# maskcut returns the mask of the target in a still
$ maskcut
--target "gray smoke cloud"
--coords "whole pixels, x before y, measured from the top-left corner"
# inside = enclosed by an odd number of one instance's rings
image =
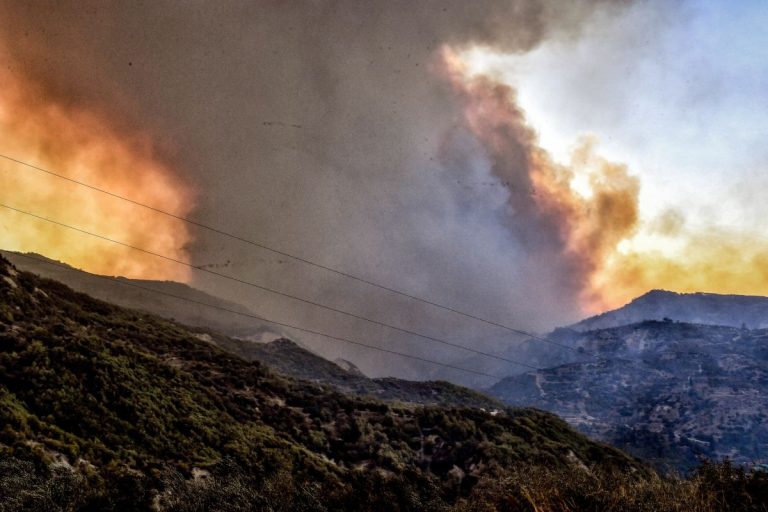
[[[583,21],[597,10],[621,10],[621,2],[579,2],[479,0],[357,2],[348,1],[162,2],[1,2],[2,38],[12,58],[8,69],[42,83],[61,103],[84,104],[104,112],[126,133],[149,129],[156,135],[159,150],[199,192],[195,219],[360,276],[523,329],[542,330],[577,318],[576,290],[563,285],[563,272],[520,238],[526,226],[509,227],[510,192],[516,184],[503,183],[464,124],[461,106],[449,84],[434,68],[440,46],[486,45],[507,52],[527,52],[549,37],[577,37]],[[383,292],[200,230],[190,251],[195,264],[218,265],[228,262],[225,272],[360,314],[485,350],[498,350],[520,341],[519,336]],[[245,304],[259,314],[445,362],[462,361],[470,354],[203,275],[193,284]],[[426,378],[438,375],[465,383],[464,376],[320,338],[292,333],[325,356],[352,359],[368,374]]]

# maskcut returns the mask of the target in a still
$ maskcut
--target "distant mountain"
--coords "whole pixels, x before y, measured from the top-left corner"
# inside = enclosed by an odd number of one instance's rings
[[[666,318],[680,322],[753,328],[768,328],[768,297],[733,295],[723,295],[708,293],[678,293],[660,290],[653,290],[622,307],[584,320],[569,327],[578,331],[587,331],[631,324],[647,320],[662,320]]]
[[[768,297],[733,295],[722,295],[707,293],[678,293],[660,290],[654,290],[635,299],[623,307],[588,318],[570,326],[559,328],[548,334],[542,336],[556,343],[547,343],[537,339],[510,338],[508,347],[496,354],[502,358],[517,361],[540,368],[555,366],[577,360],[573,352],[567,348],[574,344],[578,333],[633,324],[649,320],[662,321],[666,319],[687,323],[741,327],[753,329],[768,328]],[[526,367],[502,360],[493,360],[480,356],[471,356],[457,363],[470,368],[480,368],[492,374],[509,376],[527,372]],[[488,386],[486,379],[469,375],[460,376],[462,384],[478,389]]]
[[[510,487],[494,499],[493,483],[537,467],[592,479],[597,474],[623,474],[635,481],[650,475],[646,467],[617,450],[588,440],[551,414],[529,409],[507,409],[502,411],[395,404],[338,393],[329,387],[278,375],[262,363],[245,360],[219,348],[197,330],[135,310],[122,308],[77,292],[60,283],[17,270],[0,256],[0,498],[2,510],[443,510],[460,501],[475,505],[474,488],[486,499],[515,504],[529,495]],[[291,350],[301,359],[309,357],[292,343],[280,342],[272,348]]]
[[[571,353],[572,362],[506,378],[490,388],[489,393],[510,405],[526,404],[558,414],[584,433],[663,466],[671,465],[677,469],[688,469],[702,457],[717,459],[724,457],[743,463],[768,461],[768,329],[749,330],[731,327],[681,323],[670,321],[647,321],[636,324],[581,333],[559,330],[560,338],[577,349]]]

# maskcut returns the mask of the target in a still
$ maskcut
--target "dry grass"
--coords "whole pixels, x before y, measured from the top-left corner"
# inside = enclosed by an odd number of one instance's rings
[[[718,464],[704,464],[691,478],[665,477],[654,475],[637,476],[629,473],[598,473],[572,468],[552,468],[534,467],[514,472],[505,478],[495,481],[485,480],[474,489],[470,498],[462,501],[454,508],[455,512],[527,511],[534,512],[574,512],[578,511],[605,512],[651,512],[666,511],[673,512],[768,511],[768,475],[761,473],[749,473],[726,462]]]

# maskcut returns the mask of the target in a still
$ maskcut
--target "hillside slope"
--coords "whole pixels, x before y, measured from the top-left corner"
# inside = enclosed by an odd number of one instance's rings
[[[539,338],[546,338],[555,343],[549,343],[533,338],[526,340],[510,340],[509,347],[497,354],[503,358],[519,361],[540,368],[548,368],[587,359],[584,354],[580,354],[568,348],[578,348],[581,333],[613,328],[635,324],[648,320],[659,321],[669,320],[684,323],[754,329],[768,328],[768,297],[714,294],[710,293],[678,293],[660,290],[654,290],[635,299],[623,307],[588,318],[570,326],[556,329],[548,334],[542,334]],[[466,367],[481,368],[492,374],[510,376],[526,373],[526,367],[499,360],[492,361],[473,355],[458,363]],[[477,389],[488,386],[485,381],[471,377],[462,377],[462,383]]]
[[[73,291],[62,284],[20,271],[0,259],[0,426],[0,456],[77,468],[105,504],[94,509],[143,510],[169,496],[161,492],[194,475],[236,466],[252,482],[262,482],[252,491],[280,497],[287,509],[328,510],[437,510],[470,491],[478,479],[496,477],[522,465],[627,470],[645,473],[643,467],[620,451],[590,441],[550,414],[528,409],[515,409],[496,414],[475,409],[389,405],[380,401],[343,395],[327,387],[279,376],[259,362],[248,362],[198,338],[200,334],[156,317],[111,305]],[[285,486],[284,492],[262,487],[264,481]],[[178,477],[166,478],[170,469]]]
[[[719,459],[726,457],[741,463],[765,462],[768,452],[768,330],[748,330],[729,327],[650,321],[632,325],[571,335],[571,343],[581,351],[576,355],[583,362],[573,362],[505,379],[492,387],[489,392],[510,405],[526,404],[556,413],[587,434],[663,466],[670,465],[678,469],[686,470],[697,464],[700,458]]]
[[[413,403],[471,406],[489,409],[502,408],[501,403],[481,393],[442,381],[416,382],[393,378],[375,379],[368,378],[355,368],[346,369],[300,346],[258,320],[245,316],[251,314],[245,307],[212,296],[181,283],[105,277],[84,272],[36,254],[22,254],[0,250],[10,261],[35,274],[55,279],[98,298],[122,306],[151,313],[195,327],[199,338],[211,342],[245,359],[263,362],[284,375],[330,385],[342,392],[375,397],[384,400],[396,400]],[[225,310],[240,312],[244,314],[233,314]],[[215,307],[208,307],[201,304],[209,304]]]
[[[267,343],[256,343],[246,340],[228,338],[211,333],[207,333],[202,336],[224,349],[245,359],[264,363],[283,375],[331,386],[340,392],[365,396],[387,401],[411,402],[416,404],[477,407],[489,410],[500,409],[504,407],[501,402],[485,394],[444,381],[412,381],[396,378],[368,378],[355,368],[345,369],[338,364],[325,359],[287,339],[283,338]]]
[[[276,339],[282,335],[280,331],[265,323],[242,314],[253,314],[244,306],[208,294],[179,282],[132,279],[118,277],[107,279],[103,276],[86,272],[38,254],[23,254],[10,251],[0,251],[0,255],[4,257],[19,269],[61,282],[78,291],[123,307],[141,310],[191,326],[206,327],[230,336],[265,341]],[[213,308],[201,304],[211,304]],[[238,312],[234,314],[226,310]]]

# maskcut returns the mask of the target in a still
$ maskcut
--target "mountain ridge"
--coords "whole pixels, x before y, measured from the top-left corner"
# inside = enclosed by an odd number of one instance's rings
[[[702,292],[684,293],[655,289],[634,299],[624,306],[585,319],[567,327],[577,331],[586,331],[635,323],[645,320],[662,320],[666,318],[677,321],[710,325],[723,325],[735,327],[762,328],[768,327],[768,297],[747,295],[721,294]]]
[[[579,350],[571,361],[540,370],[506,378],[492,386],[487,392],[509,405],[525,404],[558,414],[582,432],[664,467],[685,471],[696,465],[701,458],[718,459],[726,457],[741,463],[761,462],[768,456],[768,350],[768,330],[665,321],[647,320],[639,323],[583,332],[565,331],[560,335],[571,334],[570,343]]]
[[[93,274],[35,253],[24,254],[0,249],[0,254],[20,269],[32,272],[43,277],[54,279],[67,285],[78,291],[127,308],[143,310],[166,318],[173,319],[190,326],[206,327],[230,336],[270,341],[284,336],[282,332],[271,327],[267,323],[245,316],[254,314],[243,305],[214,296],[183,283],[109,276]]]

